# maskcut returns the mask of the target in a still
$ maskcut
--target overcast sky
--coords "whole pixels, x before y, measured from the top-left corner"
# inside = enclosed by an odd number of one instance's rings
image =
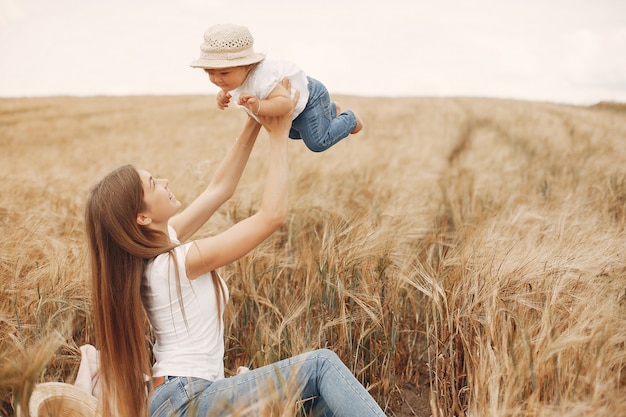
[[[216,91],[202,71],[190,68],[189,63],[198,56],[204,30],[215,23],[235,23],[248,26],[255,38],[255,48],[273,58],[290,60],[301,66],[308,74],[325,82],[331,92],[368,96],[482,96],[583,104],[591,104],[602,100],[626,102],[626,0],[375,0],[174,0],[0,0],[0,97],[67,95],[212,94]]]

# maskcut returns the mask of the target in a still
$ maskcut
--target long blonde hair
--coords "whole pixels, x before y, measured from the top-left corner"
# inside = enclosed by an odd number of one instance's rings
[[[102,379],[103,416],[147,416],[145,375],[151,375],[146,337],[147,331],[146,317],[142,301],[142,285],[145,266],[148,260],[162,253],[172,250],[175,246],[164,233],[140,226],[136,222],[138,213],[145,209],[144,196],[139,174],[132,165],[125,165],[110,173],[91,189],[86,205],[85,220],[91,258],[92,282],[92,294],[97,342],[101,357],[100,375]]]

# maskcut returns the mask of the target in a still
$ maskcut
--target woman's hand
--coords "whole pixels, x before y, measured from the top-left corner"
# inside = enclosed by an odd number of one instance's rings
[[[291,107],[288,112],[283,115],[277,116],[257,116],[260,122],[267,131],[271,134],[283,134],[288,136],[292,123],[293,112],[299,98],[300,92],[296,91],[293,99],[292,100]],[[289,79],[282,79],[281,84],[291,95],[291,85]]]

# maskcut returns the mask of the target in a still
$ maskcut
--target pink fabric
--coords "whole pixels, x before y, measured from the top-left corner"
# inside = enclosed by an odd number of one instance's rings
[[[102,396],[99,380],[99,353],[94,346],[88,344],[80,346],[81,354],[81,360],[74,385],[77,387],[101,400]]]

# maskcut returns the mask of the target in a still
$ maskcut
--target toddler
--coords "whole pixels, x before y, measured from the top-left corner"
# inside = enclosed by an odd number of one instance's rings
[[[330,101],[329,93],[322,83],[308,76],[295,64],[285,61],[265,60],[265,54],[253,52],[254,40],[247,27],[228,24],[219,24],[211,27],[205,31],[200,57],[190,64],[195,68],[203,68],[207,73],[212,83],[221,89],[217,96],[217,107],[223,110],[228,107],[231,100],[258,121],[257,116],[276,116],[284,114],[291,109],[291,97],[280,81],[286,77],[291,83],[292,96],[298,90],[301,95],[294,111],[293,121],[289,137],[293,139],[302,139],[307,147],[313,152],[322,152],[349,135],[359,132],[363,126],[362,120],[351,110],[342,110],[338,103]]]

